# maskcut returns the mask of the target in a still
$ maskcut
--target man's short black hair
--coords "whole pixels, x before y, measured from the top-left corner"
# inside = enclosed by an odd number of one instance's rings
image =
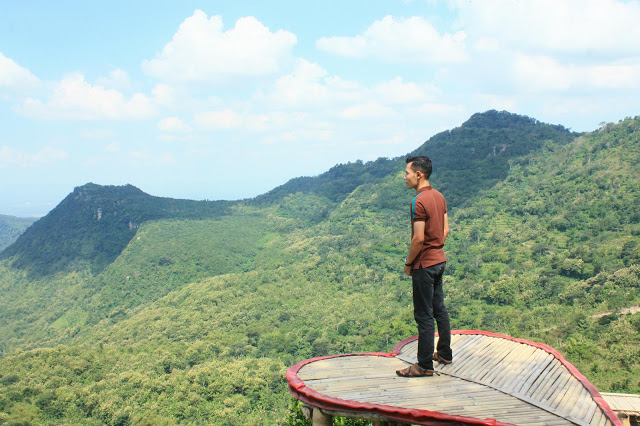
[[[432,172],[432,164],[431,159],[427,156],[411,156],[406,159],[407,164],[411,163],[411,169],[414,171],[418,171],[422,172],[427,180],[429,179]]]

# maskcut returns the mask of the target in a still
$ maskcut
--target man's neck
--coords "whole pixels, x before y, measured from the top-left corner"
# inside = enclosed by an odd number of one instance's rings
[[[416,188],[416,194],[422,189],[430,185],[429,181],[425,179],[420,179]]]

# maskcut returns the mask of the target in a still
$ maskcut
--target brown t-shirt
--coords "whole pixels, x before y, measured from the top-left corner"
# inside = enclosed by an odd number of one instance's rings
[[[444,215],[447,211],[446,201],[443,195],[429,185],[420,189],[412,201],[411,206],[411,230],[413,238],[413,226],[415,221],[425,221],[425,237],[423,246],[413,265],[413,269],[425,268],[431,266],[447,261],[443,248],[445,239],[444,232]]]

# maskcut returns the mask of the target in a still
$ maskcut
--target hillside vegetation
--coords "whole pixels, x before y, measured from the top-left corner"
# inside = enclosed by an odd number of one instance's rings
[[[115,260],[136,233],[138,226],[147,221],[168,218],[183,218],[196,219],[222,216],[230,203],[222,201],[213,202],[182,200],[150,196],[132,185],[120,186],[101,186],[90,183],[74,189],[55,209],[32,225],[17,241],[0,254],[0,259],[12,258],[12,263],[16,268],[28,271],[31,276],[44,276],[63,271],[71,271],[90,267],[93,273],[98,273]]]
[[[34,218],[23,218],[0,214],[0,252],[15,241],[36,219]]]
[[[0,266],[0,423],[83,424],[275,424],[287,422],[289,399],[284,374],[289,365],[305,358],[343,352],[390,351],[395,343],[416,333],[411,306],[411,285],[401,270],[409,239],[408,202],[411,196],[402,183],[403,158],[338,165],[321,176],[296,179],[256,199],[207,207],[201,212],[142,218],[112,260],[89,260],[77,254],[72,262],[56,260],[62,267],[46,268],[53,256],[35,271],[19,247],[34,247],[32,238],[44,243],[65,233],[42,227],[22,236],[19,246],[5,251]],[[640,305],[640,223],[637,210],[640,197],[640,119],[626,119],[583,136],[510,113],[493,111],[475,115],[461,127],[436,135],[415,151],[430,155],[434,161],[433,184],[448,196],[452,232],[445,248],[449,260],[445,283],[453,328],[482,329],[547,343],[560,351],[602,391],[640,393],[640,315],[628,309]],[[89,187],[97,196],[120,188]],[[139,195],[156,212],[155,197]],[[73,241],[89,241],[79,227]],[[70,223],[61,218],[56,223],[63,229]],[[94,198],[85,214],[94,214]]]

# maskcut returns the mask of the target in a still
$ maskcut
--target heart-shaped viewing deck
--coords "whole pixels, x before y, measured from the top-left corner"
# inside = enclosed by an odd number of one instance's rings
[[[287,377],[291,393],[303,403],[316,424],[324,424],[334,415],[372,419],[376,425],[386,422],[435,425],[441,424],[596,425],[623,425],[596,389],[578,370],[550,346],[488,332],[459,330],[452,333],[453,364],[446,365],[435,362],[435,374],[431,377],[406,378],[397,376],[395,371],[417,362],[417,336],[400,342],[391,353],[371,353],[338,355],[305,360],[290,368]]]

